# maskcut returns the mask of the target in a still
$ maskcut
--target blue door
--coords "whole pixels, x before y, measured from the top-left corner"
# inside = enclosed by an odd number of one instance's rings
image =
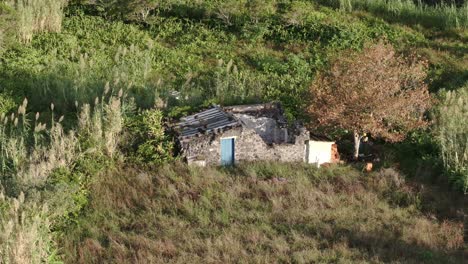
[[[234,138],[229,138],[225,139],[221,139],[221,165],[225,166],[229,166],[234,164],[234,158],[235,154],[234,149]]]

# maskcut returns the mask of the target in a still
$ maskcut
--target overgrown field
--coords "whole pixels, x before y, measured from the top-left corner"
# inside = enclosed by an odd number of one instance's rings
[[[52,263],[245,262],[374,262],[463,263],[462,226],[463,209],[467,213],[468,169],[468,4],[458,1],[456,6],[443,1],[327,0],[306,1],[292,0],[115,0],[111,1],[65,0],[0,0],[0,263]],[[422,83],[430,89],[433,108],[420,114],[430,126],[408,133],[404,142],[393,144],[370,137],[380,158],[376,165],[383,170],[367,174],[360,173],[360,167],[339,166],[317,170],[311,166],[263,163],[242,165],[234,169],[210,168],[189,168],[179,162],[176,142],[166,126],[181,116],[215,104],[223,105],[275,101],[281,102],[291,123],[297,119],[315,130],[309,110],[314,102],[310,85],[345,54],[360,54],[366,46],[384,42],[402,58],[413,58],[428,66],[421,70]],[[338,140],[344,157],[350,149],[351,131],[337,127],[330,134]],[[410,89],[415,80],[404,80]]]
[[[463,263],[462,222],[447,220],[439,221],[438,217],[448,213],[444,207],[445,193],[435,196],[433,190],[423,190],[419,185],[405,182],[404,178],[392,169],[386,169],[370,174],[364,174],[351,167],[341,166],[319,169],[312,166],[261,163],[244,165],[232,170],[213,168],[190,168],[181,164],[171,164],[155,170],[145,171],[134,168],[116,167],[102,174],[92,185],[89,205],[77,222],[58,242],[64,247],[61,251],[68,263],[264,263],[291,262],[295,263],[366,262],[380,263],[387,262],[416,263]],[[452,200],[453,206],[461,201]]]

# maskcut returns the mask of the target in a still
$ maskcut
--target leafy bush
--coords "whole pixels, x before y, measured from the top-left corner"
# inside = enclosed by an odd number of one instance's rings
[[[13,97],[13,96],[10,95],[10,93],[0,93],[0,114],[4,114],[5,115],[7,114],[17,106],[17,105]]]
[[[311,100],[308,112],[314,122],[310,126],[315,126],[332,132],[340,129],[354,134],[355,148],[354,159],[358,159],[360,142],[369,133],[375,138],[379,137],[391,142],[397,142],[403,140],[408,132],[420,128],[427,127],[428,123],[424,118],[424,114],[431,106],[431,97],[425,82],[427,63],[414,56],[407,56],[397,55],[393,46],[381,42],[364,47],[362,53],[345,52],[341,54],[333,63],[329,71],[319,74],[310,87],[310,96]]]
[[[149,165],[154,165],[161,164],[172,159],[173,155],[174,144],[166,133],[163,123],[163,113],[158,110],[146,110],[132,118],[128,118],[125,125],[128,132],[128,136],[129,142],[128,141],[130,159],[138,164]]]

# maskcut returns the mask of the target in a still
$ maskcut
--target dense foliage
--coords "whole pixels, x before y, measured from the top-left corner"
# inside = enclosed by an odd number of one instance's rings
[[[377,43],[382,40],[393,46],[398,57],[417,54],[429,62],[417,80],[428,85],[431,92],[451,91],[441,107],[453,114],[439,115],[436,131],[417,131],[394,149],[400,153],[413,153],[415,170],[405,170],[411,176],[419,176],[431,161],[443,160],[448,175],[459,189],[466,190],[466,161],[460,155],[467,127],[456,125],[457,118],[463,117],[464,92],[460,90],[468,78],[467,5],[424,5],[406,1],[390,1],[208,0],[202,1],[180,0],[92,0],[0,0],[0,263],[33,263],[130,261],[211,259],[218,261],[278,258],[285,261],[349,261],[460,262],[461,227],[457,212],[460,198],[432,188],[404,182],[399,174],[387,171],[364,176],[351,166],[317,170],[307,166],[272,164],[250,164],[232,171],[208,167],[208,173],[174,163],[175,145],[166,130],[166,121],[210,105],[279,101],[284,105],[289,119],[308,121],[307,107],[311,105],[309,87],[334,63],[340,63],[340,54],[360,54],[367,43]],[[408,159],[388,159],[379,165],[404,167]],[[422,168],[415,165],[421,157],[429,157]],[[282,176],[288,180],[284,185],[272,184]],[[385,232],[387,240],[373,236],[376,232]]]
[[[132,161],[135,162],[141,166],[162,164],[171,160],[174,154],[174,144],[166,133],[163,123],[163,113],[158,110],[146,110],[133,118],[129,118],[126,125],[128,132],[130,150],[127,154]]]

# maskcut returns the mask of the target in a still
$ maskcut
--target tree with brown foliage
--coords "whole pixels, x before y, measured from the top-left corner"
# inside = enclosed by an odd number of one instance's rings
[[[360,142],[369,133],[374,137],[380,137],[391,142],[401,141],[409,131],[426,126],[428,122],[424,119],[424,114],[431,104],[431,99],[425,82],[427,62],[419,59],[415,55],[405,56],[397,55],[394,49],[391,45],[382,42],[372,45],[367,45],[360,54],[349,51],[342,54],[333,62],[329,71],[318,74],[310,88],[311,96],[311,102],[308,112],[312,118],[313,125],[321,127],[329,131],[340,129],[353,133],[355,149],[353,158],[358,159]]]

